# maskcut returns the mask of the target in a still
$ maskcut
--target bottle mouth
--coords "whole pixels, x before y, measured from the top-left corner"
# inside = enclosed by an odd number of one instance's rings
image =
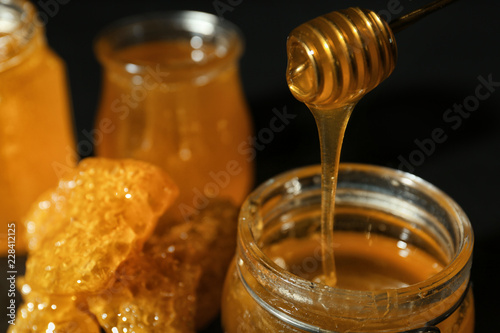
[[[321,170],[319,165],[290,171],[271,179],[253,191],[243,205],[240,213],[237,260],[237,269],[250,294],[267,308],[278,311],[278,317],[283,314],[293,323],[330,322],[332,327],[319,327],[327,332],[334,332],[334,322],[350,322],[351,328],[362,323],[364,329],[394,329],[416,325],[424,325],[437,317],[450,309],[429,310],[440,301],[447,300],[446,304],[450,306],[459,302],[468,286],[473,244],[473,234],[469,220],[460,207],[444,193],[429,183],[414,175],[396,170],[373,166],[354,164],[341,164],[339,172],[336,205],[357,204],[367,205],[372,209],[386,209],[396,211],[399,216],[446,248],[447,263],[442,270],[428,279],[405,287],[370,291],[353,290],[327,286],[304,279],[285,270],[264,254],[263,248],[263,238],[269,235],[267,228],[280,229],[278,225],[270,225],[269,221],[281,215],[282,228],[290,222],[286,220],[297,207],[307,205],[311,207],[321,195]],[[307,313],[293,312],[294,308],[307,307]],[[424,317],[431,312],[435,317]]]
[[[37,29],[37,22],[36,11],[33,5],[29,2],[25,0],[0,0],[0,71],[9,68],[17,64],[25,57],[20,56],[26,53],[29,43],[33,38]]]
[[[95,51],[98,58],[104,66],[116,66],[129,74],[143,74],[152,69],[166,71],[172,80],[181,78],[179,73],[189,73],[190,77],[201,75],[208,70],[212,70],[220,67],[239,58],[243,50],[242,36],[236,26],[211,14],[193,11],[171,11],[173,12],[154,13],[126,18],[118,21],[103,30],[98,36],[95,43]],[[182,42],[186,48],[181,54],[168,51],[148,57],[127,54],[124,50],[144,44],[158,42]]]

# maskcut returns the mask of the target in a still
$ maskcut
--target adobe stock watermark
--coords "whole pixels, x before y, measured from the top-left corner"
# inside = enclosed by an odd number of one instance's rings
[[[288,262],[281,257],[273,258],[274,263],[283,269],[297,276],[307,279],[311,281],[310,287],[314,288],[314,283],[318,283],[325,284],[322,278],[323,275],[322,266],[323,261],[321,245],[316,245],[311,252],[300,261],[292,262]],[[237,312],[236,322],[238,323],[236,329],[236,333],[255,332],[256,326],[257,325],[258,331],[267,331],[268,327],[265,321],[256,323],[255,323],[248,319],[253,317],[251,316],[269,315],[269,312],[265,309],[257,305],[256,309],[257,313],[250,313],[249,317],[246,313]],[[240,284],[241,291],[234,287],[236,300],[246,304],[253,302],[256,306],[258,303],[249,292],[248,294],[244,285]],[[284,327],[291,323],[285,318],[281,318],[283,321]],[[248,300],[243,299],[248,297]],[[250,286],[248,288],[253,289]]]
[[[224,19],[224,14],[227,12],[231,12],[244,1],[242,0],[213,0],[212,4],[216,13],[219,18]]]
[[[164,79],[169,76],[169,72],[162,71],[158,63],[155,68],[147,65],[144,74],[134,76],[132,80],[134,84],[131,90],[127,93],[123,93],[110,103],[110,108],[112,113],[120,120],[124,120],[129,116],[130,112],[137,108],[148,96],[151,91],[158,89],[165,85]],[[52,162],[52,167],[58,178],[60,178],[67,172],[71,170],[73,166],[80,156],[84,157],[90,155],[92,148],[101,144],[105,134],[110,134],[116,130],[116,125],[111,118],[103,117],[96,126],[97,127],[89,131],[85,129],[80,132],[85,138],[77,142],[76,149],[68,146],[66,148],[67,153],[64,163],[57,161]]]
[[[401,170],[405,169],[413,173],[417,167],[421,166],[426,160],[430,156],[435,153],[438,144],[444,143],[448,138],[448,133],[459,129],[465,120],[469,118],[479,107],[481,102],[489,98],[500,86],[500,81],[494,81],[491,72],[486,78],[481,75],[477,77],[478,83],[473,94],[468,96],[460,103],[454,103],[452,107],[445,110],[442,116],[443,121],[448,127],[435,127],[428,136],[422,139],[415,139],[414,143],[416,147],[407,156],[399,155],[398,158],[399,164],[397,168]]]
[[[224,14],[228,12],[232,12],[236,7],[242,4],[243,0],[213,0],[212,4],[216,13],[220,18],[224,18]],[[386,8],[378,11],[377,13],[380,17],[389,22],[393,19],[394,15],[399,15],[404,9],[399,0],[389,0],[387,3]]]
[[[200,188],[196,187],[192,189],[194,196],[191,204],[179,203],[178,208],[184,220],[188,220],[190,216],[195,215],[208,206],[209,202],[220,194],[221,190],[227,187],[235,177],[241,174],[243,169],[240,163],[235,160],[229,160],[224,170],[212,171],[207,175],[213,180],[205,184]],[[250,136],[236,147],[239,155],[247,156],[246,160],[250,163],[254,161],[258,152],[262,151],[275,139],[275,135],[283,131],[297,115],[289,113],[286,106],[283,106],[282,110],[275,108],[272,109],[273,116],[269,121],[268,126],[260,129],[255,136]]]
[[[381,10],[377,11],[378,16],[379,16],[387,22],[391,22],[394,18],[394,16],[401,14],[401,13],[404,9],[404,8],[399,0],[389,0],[386,5],[386,8]]]
[[[16,281],[17,277],[16,254],[16,222],[12,222],[7,225],[8,245],[7,256],[7,272],[6,270],[8,284],[7,297],[8,297],[7,312],[8,323],[11,325],[15,325],[16,317]]]
[[[72,0],[40,0],[36,2],[39,8],[37,15],[38,17],[38,21],[35,25],[44,26],[48,23],[50,19],[56,16],[59,12],[60,6],[68,4]]]
[[[288,269],[296,275],[301,276],[305,276],[314,275],[320,271],[322,271],[323,259],[321,246],[316,246],[311,256],[306,257],[299,263],[295,263]]]
[[[37,27],[44,27],[48,22],[48,21],[59,13],[60,5],[64,5],[70,2],[72,0],[39,0],[37,3],[40,8],[35,8],[36,14],[37,19],[32,19],[32,24]],[[17,41],[20,37],[20,35],[14,31],[9,31],[0,38],[0,57],[4,58],[8,56],[11,57],[9,55],[11,47],[4,47],[10,45],[14,45],[18,43]],[[17,30],[19,28],[13,28]]]

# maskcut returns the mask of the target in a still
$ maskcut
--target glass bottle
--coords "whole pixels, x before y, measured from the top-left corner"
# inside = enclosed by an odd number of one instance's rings
[[[36,10],[30,2],[22,0],[0,0],[0,219],[2,226],[0,233],[1,253],[6,254],[8,249],[12,250],[12,244],[15,236],[15,250],[17,255],[25,251],[25,229],[21,220],[31,203],[45,190],[56,185],[59,177],[76,163],[73,130],[64,62],[47,46],[43,25],[38,19]]]
[[[336,197],[334,238],[337,244],[335,251],[339,286],[331,287],[314,282],[314,274],[321,269],[320,243],[316,241],[320,228],[321,200],[321,171],[319,166],[308,167],[287,172],[268,181],[255,190],[244,203],[240,215],[237,253],[226,279],[223,298],[222,321],[225,333],[263,332],[412,332],[473,333],[474,310],[470,276],[473,234],[469,220],[459,206],[443,192],[416,176],[396,170],[367,165],[341,164]],[[420,281],[383,288],[384,281],[371,273],[371,265],[379,265],[388,275],[411,271],[416,275],[436,271]],[[356,283],[356,279],[375,284],[366,288],[349,287]],[[347,270],[354,263],[361,263],[354,271]]]
[[[180,196],[172,211],[177,218],[185,218],[200,211],[215,197],[231,199],[235,204],[240,204],[248,193],[253,181],[253,153],[250,140],[251,126],[249,114],[240,83],[238,63],[243,47],[241,35],[235,26],[213,15],[199,12],[183,11],[139,16],[118,22],[101,33],[97,40],[95,50],[103,69],[102,95],[95,130],[103,136],[96,136],[95,148],[98,156],[117,158],[134,158],[144,160],[163,167],[172,177],[180,188]]]

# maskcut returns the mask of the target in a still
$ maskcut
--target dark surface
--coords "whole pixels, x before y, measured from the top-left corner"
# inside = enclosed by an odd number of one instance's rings
[[[443,143],[436,143],[433,151],[425,155],[411,171],[444,190],[463,207],[473,224],[476,238],[473,271],[477,333],[496,331],[500,302],[497,269],[500,246],[500,212],[498,208],[500,183],[500,83],[474,112],[451,122],[443,118],[448,109],[474,95],[480,77],[500,82],[499,2],[462,0],[432,15],[397,35],[399,59],[393,75],[362,100],[353,113],[345,138],[342,157],[343,161],[375,164],[398,168],[402,158],[408,160],[419,149],[415,140],[423,142],[431,138],[432,131],[440,127],[447,137]],[[292,97],[286,86],[285,77],[286,56],[285,49],[286,35],[295,27],[308,20],[327,12],[352,6],[358,6],[388,13],[394,0],[388,1],[277,1],[223,0],[224,3],[239,4],[223,14],[224,18],[238,25],[246,38],[246,50],[241,62],[241,75],[254,120],[256,133],[269,125],[273,108],[285,108],[298,116],[257,154],[257,183],[261,182],[283,171],[300,166],[319,163],[319,149],[315,125],[309,111]],[[74,0],[60,6],[46,26],[49,43],[68,64],[78,138],[84,141],[83,132],[92,128],[100,87],[100,70],[92,51],[93,38],[105,25],[125,16],[159,10],[188,9],[217,13],[212,1],[92,1]],[[406,13],[427,1],[400,0],[396,7]],[[216,323],[210,332],[220,332]]]

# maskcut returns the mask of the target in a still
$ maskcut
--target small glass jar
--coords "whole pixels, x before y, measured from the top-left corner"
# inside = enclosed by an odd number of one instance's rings
[[[102,95],[95,129],[103,134],[95,141],[96,155],[114,158],[134,158],[150,162],[164,168],[180,187],[180,196],[172,212],[179,217],[185,218],[200,211],[215,197],[231,199],[235,204],[241,204],[251,188],[253,181],[253,152],[251,138],[252,131],[250,117],[240,83],[238,62],[243,50],[242,37],[235,26],[210,14],[188,11],[158,13],[130,18],[116,23],[101,33],[97,40],[95,48],[97,56],[103,67]]]
[[[76,163],[75,148],[65,66],[61,60],[46,44],[43,25],[38,19],[36,10],[30,2],[23,0],[0,0],[0,221],[2,225],[0,232],[0,244],[3,255],[15,244],[16,255],[25,251],[24,226],[20,221],[31,203],[44,191],[57,184],[58,178]]]
[[[268,254],[277,252],[272,249],[284,243],[303,245],[289,246],[281,255],[285,257],[301,252],[309,254],[299,256],[298,266],[305,272],[312,272],[320,268],[319,247],[311,247],[304,241],[320,231],[321,180],[320,167],[314,166],[291,171],[267,181],[252,193],[243,205],[240,215],[237,253],[226,279],[223,298],[222,321],[225,333],[263,332],[413,332],[472,333],[474,329],[474,314],[473,297],[469,282],[473,244],[473,234],[469,220],[459,206],[443,192],[416,176],[396,170],[366,165],[346,164],[340,166],[336,202],[334,238],[347,233],[357,242],[344,244],[351,252],[362,248],[357,241],[364,239],[368,243],[382,237],[394,243],[399,259],[404,259],[412,249],[442,264],[442,269],[426,279],[400,287],[383,289],[359,290],[326,286],[289,272],[281,261]],[[419,262],[411,260],[403,270],[413,268],[418,271]],[[342,245],[335,249],[336,257],[343,251]],[[377,253],[383,250],[374,246],[371,251]]]

